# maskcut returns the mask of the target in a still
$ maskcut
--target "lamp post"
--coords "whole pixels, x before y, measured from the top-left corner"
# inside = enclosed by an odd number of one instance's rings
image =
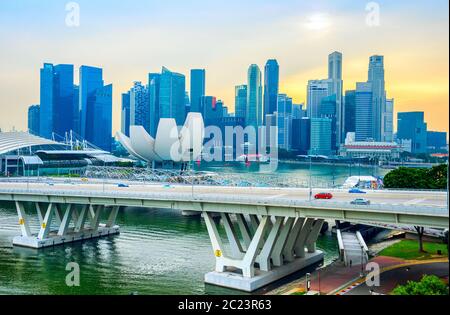
[[[311,283],[310,277],[311,275],[310,273],[306,273],[306,291],[308,292],[310,291]]]

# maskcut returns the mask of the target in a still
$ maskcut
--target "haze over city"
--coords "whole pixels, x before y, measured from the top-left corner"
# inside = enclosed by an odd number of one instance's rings
[[[310,3],[295,1],[254,1],[217,3],[208,1],[134,1],[133,3],[117,1],[77,1],[80,8],[80,26],[68,27],[65,23],[67,1],[3,1],[0,5],[0,37],[3,44],[0,53],[0,65],[3,70],[0,76],[0,107],[8,109],[8,115],[0,115],[0,128],[27,130],[27,106],[39,103],[39,70],[44,62],[75,64],[75,83],[78,79],[77,68],[82,65],[91,65],[103,68],[105,83],[113,83],[113,133],[120,129],[121,93],[126,92],[135,81],[147,82],[148,72],[159,72],[162,66],[186,75],[186,89],[189,90],[189,69],[194,68],[206,68],[206,93],[221,99],[230,110],[234,112],[234,86],[245,83],[249,64],[256,63],[262,68],[267,59],[276,58],[280,66],[280,92],[289,94],[295,103],[305,103],[307,80],[327,77],[327,55],[336,50],[343,53],[343,70],[344,90],[355,89],[355,82],[367,80],[368,56],[379,54],[384,55],[387,97],[395,99],[395,113],[403,111],[424,111],[429,130],[448,130],[448,1],[410,1],[406,2],[378,1],[380,9],[380,22],[378,26],[369,26],[366,22],[368,1],[317,1]]]

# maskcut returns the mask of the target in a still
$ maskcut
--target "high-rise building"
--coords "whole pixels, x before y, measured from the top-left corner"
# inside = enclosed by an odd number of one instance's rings
[[[294,119],[297,119],[308,116],[307,115],[307,113],[305,109],[304,108],[304,104],[293,104],[292,110],[292,114]]]
[[[40,72],[40,103],[41,109],[40,132],[42,137],[48,138],[52,138],[53,134],[59,135],[60,137],[64,137],[66,132],[70,131],[73,127],[73,100],[74,96],[73,73],[73,65],[54,65],[46,62]]]
[[[191,107],[189,94],[186,90],[185,92],[185,110],[186,116],[190,111],[190,109]]]
[[[394,99],[386,99],[385,104],[385,109],[383,113],[383,141],[386,142],[392,142],[393,140],[393,119],[394,103]]]
[[[74,121],[79,126],[76,132],[80,135],[82,139],[87,140],[92,139],[93,137],[94,128],[97,123],[94,119],[94,105],[97,90],[103,88],[104,83],[102,76],[102,70],[103,69],[84,65],[80,67],[79,74],[80,77],[79,82],[79,101],[78,114]]]
[[[126,92],[128,93],[122,93],[121,122],[121,132],[127,136],[129,137],[130,135],[130,91]]]
[[[111,151],[112,137],[112,84],[110,84],[97,89],[95,92],[92,110],[90,119],[87,120],[95,122],[87,127],[87,136],[86,140],[100,148],[107,151]]]
[[[292,99],[285,94],[279,94],[277,102],[277,115],[278,137],[278,144],[279,148],[286,150],[290,150],[291,146],[291,134],[292,128],[291,130],[292,118]]]
[[[384,124],[383,120],[384,116],[383,114],[386,109],[386,94],[385,90],[384,69],[384,56],[375,55],[370,57],[369,61],[368,80],[372,87],[372,109],[373,113],[372,117],[373,121],[372,127],[373,129],[372,133],[374,141],[382,141],[384,138]]]
[[[344,123],[343,114],[343,91],[342,68],[342,53],[338,52],[332,52],[328,57],[328,79],[331,80],[331,88],[330,95],[335,94],[336,101],[335,104],[335,122],[332,123],[336,132],[336,137],[331,141],[335,141],[334,147],[339,147],[339,144],[342,143],[345,138],[343,134],[343,127]]]
[[[205,74],[205,69],[192,69],[190,73],[190,102],[191,106],[190,111],[193,112],[202,112],[201,103],[201,96],[205,96],[206,92],[205,85],[206,85]]]
[[[307,117],[300,118],[294,118],[292,121],[292,134],[291,149],[299,153],[304,155],[308,154],[308,150],[310,149],[310,119]]]
[[[259,68],[256,64],[251,64],[248,69],[248,73],[247,82],[248,80],[247,89],[246,124],[248,126],[253,126],[258,131],[258,127],[262,125],[262,93],[261,76],[261,72]]]
[[[245,119],[246,115],[247,101],[247,85],[239,85],[235,87],[235,117],[241,117]]]
[[[323,155],[328,156],[332,155],[332,142],[331,138],[332,130],[332,120],[328,118],[310,118],[310,145],[309,154],[314,155]]]
[[[270,59],[265,63],[264,74],[264,111],[263,116],[265,121],[265,115],[271,114],[277,110],[277,100],[279,88],[279,67],[278,63],[276,59]]]
[[[331,119],[331,135],[332,151],[336,151],[338,147],[337,145],[338,131],[338,125],[336,121],[337,120],[336,113],[336,94],[332,94],[332,95],[322,98],[319,109],[319,118],[327,118]]]
[[[161,74],[157,73],[149,73],[148,86],[149,101],[150,123],[150,130],[149,132],[152,137],[156,137],[156,133],[159,122],[160,117],[159,108],[160,82]]]
[[[320,106],[323,98],[328,96],[332,94],[332,81],[328,79],[324,80],[309,80],[307,87],[307,109],[308,117],[312,118],[316,118],[320,117]]]
[[[150,104],[148,96],[148,89],[137,80],[132,87],[129,92],[130,98],[130,125],[143,126],[146,131],[150,133]]]
[[[427,125],[424,119],[424,112],[399,112],[397,118],[397,138],[400,142],[403,140],[411,140],[411,153],[427,153]]]
[[[181,74],[173,72],[164,67],[163,67],[160,79],[159,100],[159,114],[160,118],[174,118],[178,126],[182,126],[184,124],[185,116],[185,76]]]
[[[375,114],[373,110],[372,84],[367,82],[356,82],[355,103],[355,118],[355,133],[356,141],[375,141],[374,130],[373,125],[376,123],[373,117]]]
[[[447,151],[447,132],[429,131],[427,131],[427,146],[428,152],[432,153],[443,152]]]
[[[212,96],[202,96],[201,99],[201,108],[203,108],[203,113],[202,113],[205,124],[206,125],[216,125],[219,119],[223,117],[223,102],[219,100],[217,102],[216,97]]]
[[[28,108],[28,132],[34,135],[39,136],[40,120],[40,106],[38,105],[33,105]]]
[[[356,112],[356,91],[354,90],[349,90],[345,92],[344,107],[344,132],[345,136],[346,136],[348,132],[355,132]]]

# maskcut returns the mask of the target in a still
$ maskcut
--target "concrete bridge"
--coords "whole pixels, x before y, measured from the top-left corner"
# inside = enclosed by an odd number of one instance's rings
[[[323,253],[317,250],[315,244],[324,220],[331,219],[363,223],[387,223],[399,225],[415,225],[437,228],[448,228],[449,222],[446,192],[420,191],[368,191],[363,197],[371,201],[371,205],[353,205],[349,202],[360,195],[339,189],[327,190],[335,196],[330,200],[310,200],[310,189],[199,186],[129,183],[128,187],[120,187],[112,182],[90,183],[79,181],[63,183],[48,183],[4,182],[0,183],[0,200],[15,202],[21,234],[12,240],[15,245],[39,248],[118,233],[119,229],[115,222],[118,211],[125,206],[174,209],[201,213],[206,223],[216,261],[215,271],[205,274],[205,282],[247,291],[254,290],[323,259]],[[33,231],[29,223],[29,211],[25,211],[26,201],[34,205],[40,224],[39,231]],[[218,222],[213,217],[220,215],[226,234],[225,240],[218,233]],[[313,188],[312,195],[321,191]],[[107,218],[103,224],[101,218]]]

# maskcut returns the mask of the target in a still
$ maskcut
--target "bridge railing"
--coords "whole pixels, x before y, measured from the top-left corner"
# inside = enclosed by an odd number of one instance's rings
[[[268,205],[298,208],[317,208],[341,210],[357,210],[380,212],[442,216],[448,216],[448,208],[439,206],[425,205],[378,204],[374,203],[367,205],[355,205],[348,202],[313,200],[295,199],[282,197],[268,200],[267,196],[241,195],[234,194],[232,195],[214,195],[206,193],[188,192],[190,193],[168,192],[146,192],[114,191],[102,190],[101,188],[97,190],[57,189],[14,188],[6,188],[0,187],[0,194],[24,194],[29,195],[68,196],[95,197],[124,198],[172,201],[215,202],[231,203],[236,204]]]

